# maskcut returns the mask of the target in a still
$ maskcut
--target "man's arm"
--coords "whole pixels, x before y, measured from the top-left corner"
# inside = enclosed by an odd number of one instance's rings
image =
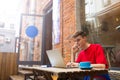
[[[106,65],[104,64],[92,64],[90,65],[94,68],[106,68]]]
[[[105,68],[105,64],[92,64],[90,65],[94,68]],[[73,62],[69,62],[69,64],[68,62],[66,66],[68,67],[69,66],[74,67],[78,67],[79,63]]]
[[[107,60],[105,56],[104,50],[101,46],[101,44],[100,46],[98,43],[97,47],[96,51],[97,49],[96,54],[96,64],[93,64],[93,67],[100,68],[107,68],[108,66]]]

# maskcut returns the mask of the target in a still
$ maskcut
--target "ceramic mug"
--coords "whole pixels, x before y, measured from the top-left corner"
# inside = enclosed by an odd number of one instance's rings
[[[89,62],[80,62],[79,64],[79,68],[91,68],[91,63]]]

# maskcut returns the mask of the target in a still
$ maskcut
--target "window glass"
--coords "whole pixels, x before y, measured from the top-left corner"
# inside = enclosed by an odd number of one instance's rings
[[[22,21],[21,30],[20,44],[19,55],[19,60],[22,61],[40,61],[41,59],[41,49],[42,43],[41,45],[42,37],[42,28],[43,24],[42,20],[43,22],[43,17],[40,15],[32,15],[26,14],[24,15],[23,13],[21,20]],[[37,28],[38,33],[34,32],[34,30],[35,32]],[[34,34],[36,35],[33,35]]]
[[[88,28],[90,29],[88,29],[90,34],[89,35],[89,41],[91,41],[93,43],[98,43],[102,45],[104,47],[107,59],[110,66],[111,67],[120,67],[120,59],[117,57],[120,57],[120,26],[119,28],[120,24],[120,14],[119,9],[120,11],[120,4],[119,6],[120,2],[118,1],[117,1],[113,3],[113,1],[109,0],[94,0],[91,5],[91,0],[86,0],[87,2],[86,6],[86,10],[88,10],[87,12],[86,19],[88,26],[89,24]],[[89,11],[93,11],[94,12],[89,12]],[[104,3],[106,4],[101,4]],[[94,4],[94,8],[93,6]]]

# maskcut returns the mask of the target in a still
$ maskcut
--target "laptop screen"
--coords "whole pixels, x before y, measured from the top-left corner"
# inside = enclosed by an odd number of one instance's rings
[[[66,67],[66,66],[63,59],[62,55],[60,51],[56,49],[52,50],[48,50],[46,51],[47,53],[47,55],[52,66],[53,67]]]

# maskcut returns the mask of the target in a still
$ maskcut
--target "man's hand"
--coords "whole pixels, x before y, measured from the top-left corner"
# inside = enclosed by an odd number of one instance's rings
[[[73,53],[77,53],[79,50],[77,43],[75,43],[72,47]]]
[[[78,67],[78,63],[72,62],[68,62],[66,65],[66,67]]]

